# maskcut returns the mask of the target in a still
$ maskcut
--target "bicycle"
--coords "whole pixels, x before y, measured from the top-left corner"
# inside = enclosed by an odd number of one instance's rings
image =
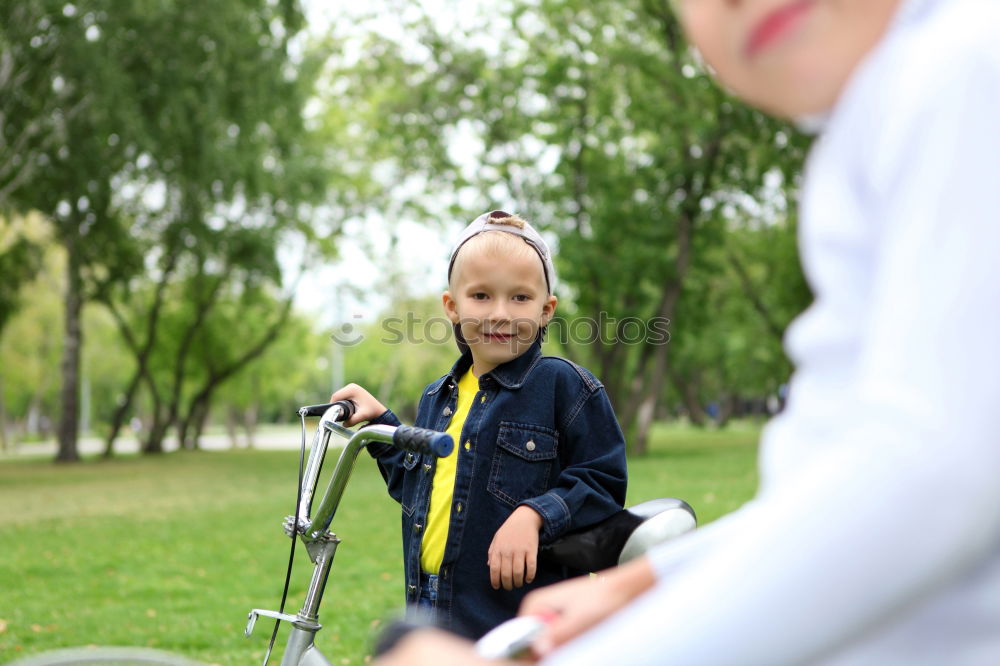
[[[282,522],[283,532],[293,540],[279,610],[251,609],[244,634],[249,637],[260,617],[276,620],[264,661],[267,665],[274,647],[280,622],[289,622],[292,627],[284,643],[280,666],[331,666],[331,662],[315,645],[315,636],[322,627],[319,621],[320,606],[340,538],[329,529],[341,501],[360,451],[371,442],[383,442],[414,453],[446,456],[453,448],[452,438],[445,433],[407,426],[367,425],[354,431],[339,424],[354,414],[354,403],[340,402],[302,407],[297,411],[303,423],[295,511]],[[552,558],[568,567],[583,571],[597,571],[631,559],[654,545],[694,529],[697,523],[693,509],[681,500],[667,498],[654,500],[623,510],[595,526],[565,536],[539,548],[539,558]],[[65,649],[31,657],[12,666],[77,666],[115,663],[155,666],[199,666],[194,662],[165,652],[127,648]],[[512,656],[525,648],[542,625],[534,618],[515,618],[491,631],[476,644],[481,655],[496,658]],[[301,608],[293,615],[284,611],[297,541],[302,541],[314,567]],[[346,440],[317,509],[313,511],[316,489],[331,439],[334,434]],[[398,622],[386,632],[380,642],[383,650],[410,627]],[[320,416],[305,460],[306,417]]]
[[[314,565],[314,570],[301,608],[295,616],[283,613],[285,592],[278,612],[254,608],[250,613],[245,633],[249,637],[259,616],[276,619],[271,641],[264,659],[267,665],[279,623],[284,620],[292,625],[281,662],[282,666],[329,666],[330,662],[314,645],[315,634],[322,628],[318,621],[320,605],[337,546],[341,541],[329,528],[349,479],[358,454],[369,442],[382,442],[415,453],[447,456],[453,448],[452,438],[444,433],[408,426],[369,425],[353,431],[339,424],[354,414],[354,405],[346,400],[333,403],[304,407],[299,410],[300,418],[320,415],[305,471],[301,473],[295,515],[286,518],[283,525],[286,534],[293,538],[293,550],[296,536],[301,539]],[[316,514],[311,516],[315,489],[332,433],[339,434],[347,438]],[[285,588],[286,593],[292,564],[290,555]]]
[[[276,624],[272,636],[272,645],[279,621],[291,622],[292,627],[280,666],[329,666],[331,662],[315,647],[314,639],[321,626],[318,621],[319,607],[339,538],[328,529],[341,499],[358,453],[369,441],[384,442],[415,453],[429,453],[441,457],[449,454],[454,446],[451,437],[444,433],[407,426],[369,425],[353,431],[338,424],[354,414],[354,403],[342,401],[332,404],[303,407],[299,412],[302,418],[322,414],[310,451],[309,462],[301,479],[296,515],[287,517],[283,525],[286,534],[302,540],[315,566],[302,607],[295,616],[278,611],[252,609],[245,634],[250,635],[259,617],[275,618]],[[681,500],[664,497],[621,511],[596,526],[571,534],[540,548],[539,557],[551,558],[574,569],[596,571],[637,557],[654,545],[695,528],[697,519],[692,508]],[[477,643],[477,649],[484,657],[499,658],[514,656],[522,651],[543,625],[536,618],[516,618],[492,630]],[[310,515],[315,486],[332,432],[348,438],[316,515]],[[389,628],[396,639],[407,629],[404,622],[402,630]],[[382,650],[393,642],[382,639]],[[266,666],[271,650],[270,646],[263,662]]]

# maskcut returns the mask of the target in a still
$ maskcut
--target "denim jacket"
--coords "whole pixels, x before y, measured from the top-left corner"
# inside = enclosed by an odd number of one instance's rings
[[[529,590],[582,573],[539,562],[534,583],[509,591],[492,589],[486,555],[495,533],[518,505],[531,506],[543,519],[539,543],[546,543],[569,531],[601,521],[624,506],[627,476],[624,438],[602,384],[590,372],[566,360],[542,355],[537,342],[527,352],[479,377],[479,389],[462,430],[448,534],[438,580],[436,619],[440,626],[473,639],[515,615],[522,598]],[[402,452],[386,444],[372,445],[368,451],[376,458],[390,495],[401,504],[407,606],[413,606],[419,597],[421,538],[427,515],[436,459],[431,456]],[[415,425],[444,432],[456,407],[458,381],[471,365],[471,355],[463,354],[448,373],[428,386],[420,399]],[[400,424],[395,415],[389,410],[372,423]]]

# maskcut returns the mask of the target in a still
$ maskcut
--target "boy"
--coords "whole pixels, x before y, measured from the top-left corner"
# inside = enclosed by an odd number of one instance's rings
[[[514,615],[527,590],[564,579],[570,572],[536,561],[538,543],[600,521],[622,508],[627,487],[624,439],[602,385],[586,370],[562,359],[541,356],[540,343],[558,301],[552,292],[556,276],[547,244],[525,220],[498,210],[477,217],[463,232],[450,257],[449,288],[441,297],[462,354],[449,373],[428,386],[421,396],[415,425],[449,432],[457,445],[452,455],[441,460],[404,453],[387,445],[370,447],[394,499],[401,503],[407,605],[427,607],[438,625],[473,639]],[[334,393],[330,400],[351,399],[358,405],[351,424],[363,421],[399,425],[397,417],[360,386],[350,385]]]
[[[787,333],[786,346],[797,367],[786,410],[767,427],[761,445],[761,487],[756,499],[740,510],[625,567],[591,580],[569,581],[529,596],[521,611],[559,613],[535,646],[547,666],[606,664],[762,664],[1000,664],[1000,344],[1000,222],[995,199],[1000,189],[1000,4],[992,0],[676,0],[690,38],[726,86],[765,110],[824,126],[807,165],[800,226],[802,259],[817,300]],[[468,645],[431,633],[406,638],[383,664],[427,665],[478,664]]]

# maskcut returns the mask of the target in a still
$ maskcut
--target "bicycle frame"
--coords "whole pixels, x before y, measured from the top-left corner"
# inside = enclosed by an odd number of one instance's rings
[[[409,450],[428,451],[444,456],[450,451],[451,438],[441,433],[402,426],[371,425],[354,431],[339,425],[338,421],[347,415],[346,409],[337,402],[324,411],[314,435],[307,464],[303,473],[298,515],[287,517],[283,524],[286,535],[301,538],[314,565],[313,573],[301,609],[294,615],[254,608],[250,613],[245,633],[249,637],[258,617],[267,617],[289,622],[292,626],[280,666],[330,666],[330,662],[314,645],[315,634],[321,629],[318,619],[319,608],[340,539],[329,528],[354,467],[358,453],[370,442],[381,442]],[[317,481],[331,437],[334,432],[348,439],[340,455],[319,507],[314,516],[310,515]]]
[[[353,413],[353,405],[332,404],[301,408],[302,417],[323,413],[314,435],[299,491],[297,515],[284,518],[283,529],[288,536],[301,539],[315,567],[301,609],[294,615],[259,609],[250,612],[245,634],[249,637],[258,618],[267,617],[292,624],[280,666],[333,666],[314,643],[316,633],[322,628],[318,620],[319,608],[340,539],[329,528],[352,472],[358,454],[370,441],[389,444],[405,450],[442,456],[449,454],[454,444],[448,434],[406,426],[370,425],[354,431],[336,423]],[[568,535],[542,549],[568,566],[584,569],[588,566],[568,559],[568,553],[580,551],[603,562],[610,556],[621,562],[636,556],[653,546],[695,528],[696,520],[693,509],[683,500],[661,498],[624,510],[583,532]],[[515,657],[543,627],[544,619],[520,616],[498,626],[475,645],[478,652],[483,657]],[[347,439],[315,515],[312,508],[316,486],[331,437],[335,433]],[[613,566],[613,560],[601,566]],[[629,524],[623,533],[622,524]]]

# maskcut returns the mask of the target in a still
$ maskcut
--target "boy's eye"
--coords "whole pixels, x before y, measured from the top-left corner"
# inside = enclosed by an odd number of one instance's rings
[[[514,296],[514,300],[518,302],[526,302],[530,300],[530,296],[526,294],[518,294]]]
[[[475,292],[470,296],[474,299],[477,300],[484,300],[488,297],[486,293],[484,292]]]

